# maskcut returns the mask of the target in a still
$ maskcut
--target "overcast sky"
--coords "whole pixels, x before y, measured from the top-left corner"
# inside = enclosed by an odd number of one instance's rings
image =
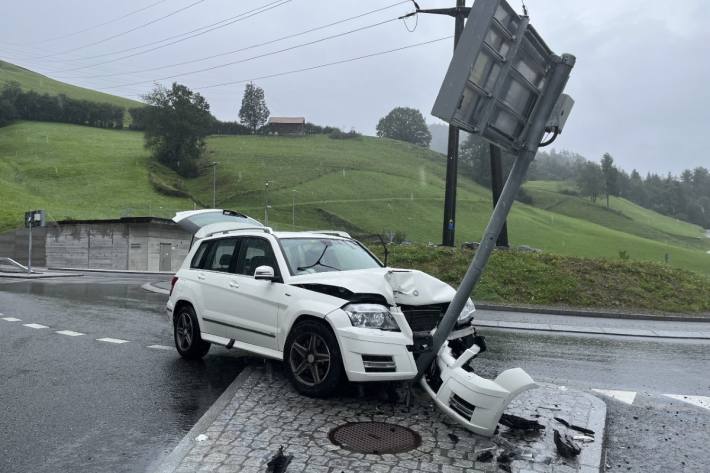
[[[411,3],[381,0],[238,0],[83,0],[27,0],[4,7],[0,22],[0,58],[67,82],[133,98],[147,92],[157,78],[162,83],[181,82],[206,96],[217,118],[236,121],[245,80],[343,60],[451,36],[454,20],[445,16],[423,15],[406,23],[396,20],[336,38],[255,59],[243,60],[393,19],[412,10]],[[685,0],[673,3],[657,0],[527,0],[531,21],[555,52],[576,54],[578,61],[566,91],[577,100],[573,113],[555,147],[569,149],[596,160],[609,151],[623,169],[667,173],[710,163],[706,134],[710,132],[710,8],[703,0]],[[430,44],[306,72],[255,80],[264,90],[272,115],[305,116],[308,121],[374,134],[377,121],[396,105],[420,108],[428,122],[439,122],[429,114],[452,53],[452,38]],[[231,54],[224,54],[388,6],[393,7],[318,31]],[[201,28],[266,6],[271,9],[208,32]],[[455,0],[418,0],[422,8],[451,7]],[[191,30],[204,34],[149,52],[143,51],[181,39]],[[185,73],[237,61],[242,62],[197,73]],[[213,59],[162,68],[219,54]],[[150,6],[142,11],[113,22],[125,14]],[[520,12],[521,2],[514,0],[510,4]],[[234,84],[205,88],[227,82]],[[158,18],[183,9],[164,19]]]

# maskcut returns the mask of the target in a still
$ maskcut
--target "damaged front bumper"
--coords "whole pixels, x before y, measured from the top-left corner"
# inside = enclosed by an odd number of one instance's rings
[[[449,342],[445,342],[441,348],[434,364],[426,375],[421,378],[421,384],[441,410],[468,430],[483,436],[492,436],[504,410],[511,401],[522,392],[537,387],[533,379],[521,368],[510,369],[503,372],[493,380],[483,378],[475,374],[469,366],[469,362],[481,351],[480,345],[474,344],[455,358]]]

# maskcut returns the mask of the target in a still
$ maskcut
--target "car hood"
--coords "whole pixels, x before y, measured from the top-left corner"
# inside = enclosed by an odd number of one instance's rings
[[[343,288],[355,294],[377,294],[383,296],[390,305],[424,305],[450,302],[453,298],[455,291],[452,287],[436,278],[417,270],[389,268],[376,268],[372,269],[315,273],[296,276],[290,279],[289,284],[300,285],[316,284]]]

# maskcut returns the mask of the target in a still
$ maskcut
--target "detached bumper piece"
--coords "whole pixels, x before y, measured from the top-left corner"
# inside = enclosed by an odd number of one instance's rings
[[[504,371],[495,380],[485,379],[466,369],[469,361],[481,351],[477,344],[464,351],[458,358],[454,358],[447,342],[442,346],[430,375],[422,377],[421,384],[442,411],[467,429],[477,434],[489,437],[493,435],[499,420],[504,410],[511,401],[522,392],[538,386],[533,380],[521,367]]]

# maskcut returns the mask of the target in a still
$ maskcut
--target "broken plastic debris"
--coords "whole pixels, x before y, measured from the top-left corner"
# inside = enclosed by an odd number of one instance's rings
[[[554,417],[555,420],[565,426],[571,429],[582,433],[586,435],[593,436],[596,434],[593,430],[578,426],[570,423],[563,419],[558,417]]]
[[[531,432],[533,431],[538,432],[545,429],[545,427],[536,421],[523,418],[518,416],[507,414],[503,414],[500,419],[499,423],[514,430],[519,430]]]
[[[568,458],[572,458],[580,454],[581,448],[576,444],[572,438],[565,434],[560,434],[558,430],[554,429],[554,442],[557,448],[557,452],[563,457]]]
[[[575,435],[577,436],[573,436],[573,440],[577,441],[588,442],[592,442],[595,440],[594,437],[592,437],[584,435]]]
[[[202,442],[208,440],[208,436],[204,434],[200,434],[194,439],[198,442]]]

